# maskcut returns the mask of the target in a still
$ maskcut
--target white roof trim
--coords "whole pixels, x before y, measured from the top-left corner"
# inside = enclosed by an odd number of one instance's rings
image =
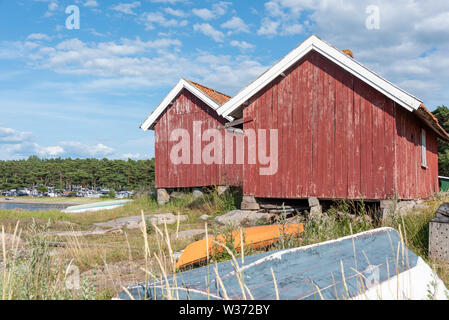
[[[182,78],[178,83],[170,92],[166,97],[156,109],[147,119],[141,126],[140,128],[146,131],[154,128],[156,122],[160,116],[165,110],[184,88],[186,89],[196,96],[214,110],[217,110],[221,105],[216,102],[193,85],[187,81]],[[233,117],[225,116],[226,120],[233,121]]]
[[[306,40],[300,45],[272,67],[266,72],[231,99],[220,107],[217,111],[219,115],[229,116],[234,111],[258,92],[297,62],[308,53],[313,50],[321,54],[338,65],[363,81],[388,97],[409,111],[417,110],[423,102],[365,67],[339,50],[313,35]]]

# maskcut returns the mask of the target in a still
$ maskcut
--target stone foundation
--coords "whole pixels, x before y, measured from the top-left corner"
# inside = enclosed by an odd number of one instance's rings
[[[251,196],[243,196],[241,207],[242,210],[246,210],[255,211],[260,210],[260,206],[257,201],[255,197]]]

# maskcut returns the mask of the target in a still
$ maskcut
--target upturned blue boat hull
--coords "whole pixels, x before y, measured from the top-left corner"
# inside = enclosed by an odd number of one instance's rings
[[[244,264],[239,257],[238,262],[247,289],[244,295],[235,272],[235,265],[230,261],[185,272],[169,278],[170,293],[175,299],[190,300],[224,299],[226,295],[229,299],[236,300],[253,298],[257,300],[275,300],[277,292],[281,300],[298,300],[375,299],[418,299],[425,298],[427,294],[424,281],[432,282],[433,273],[429,267],[417,256],[404,246],[397,231],[389,228],[383,228],[352,236],[311,246],[266,253],[245,257]],[[167,284],[165,280],[159,280],[150,283],[134,286],[119,294],[119,299],[167,299]],[[215,274],[216,268],[224,286],[218,284]],[[438,278],[437,283],[442,293],[446,288]],[[275,275],[277,286],[276,290],[271,269]]]

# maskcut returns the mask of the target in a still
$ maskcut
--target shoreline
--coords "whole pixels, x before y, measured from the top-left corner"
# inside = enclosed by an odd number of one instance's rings
[[[101,201],[100,199],[94,199],[100,201],[85,201],[69,200],[65,201],[61,200],[52,201],[50,200],[46,201],[27,199],[21,199],[13,198],[13,200],[7,200],[4,198],[0,198],[0,204],[4,203],[8,204],[22,204],[43,205],[63,205],[74,206],[81,205],[98,202],[102,202]]]

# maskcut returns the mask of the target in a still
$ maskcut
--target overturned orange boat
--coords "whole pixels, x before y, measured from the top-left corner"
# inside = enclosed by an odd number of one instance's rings
[[[267,247],[279,241],[282,236],[294,237],[299,235],[304,232],[304,228],[303,224],[292,224],[288,225],[275,225],[255,227],[243,229],[242,231],[236,231],[232,232],[233,246],[237,252],[241,250],[242,242],[241,235],[243,235],[243,244],[244,248],[259,249]],[[177,263],[176,268],[179,269],[188,267],[206,261],[208,256],[224,250],[222,247],[218,246],[215,242],[218,242],[224,245],[226,243],[226,239],[224,235],[220,235],[216,237],[210,237],[193,243],[187,246]]]

